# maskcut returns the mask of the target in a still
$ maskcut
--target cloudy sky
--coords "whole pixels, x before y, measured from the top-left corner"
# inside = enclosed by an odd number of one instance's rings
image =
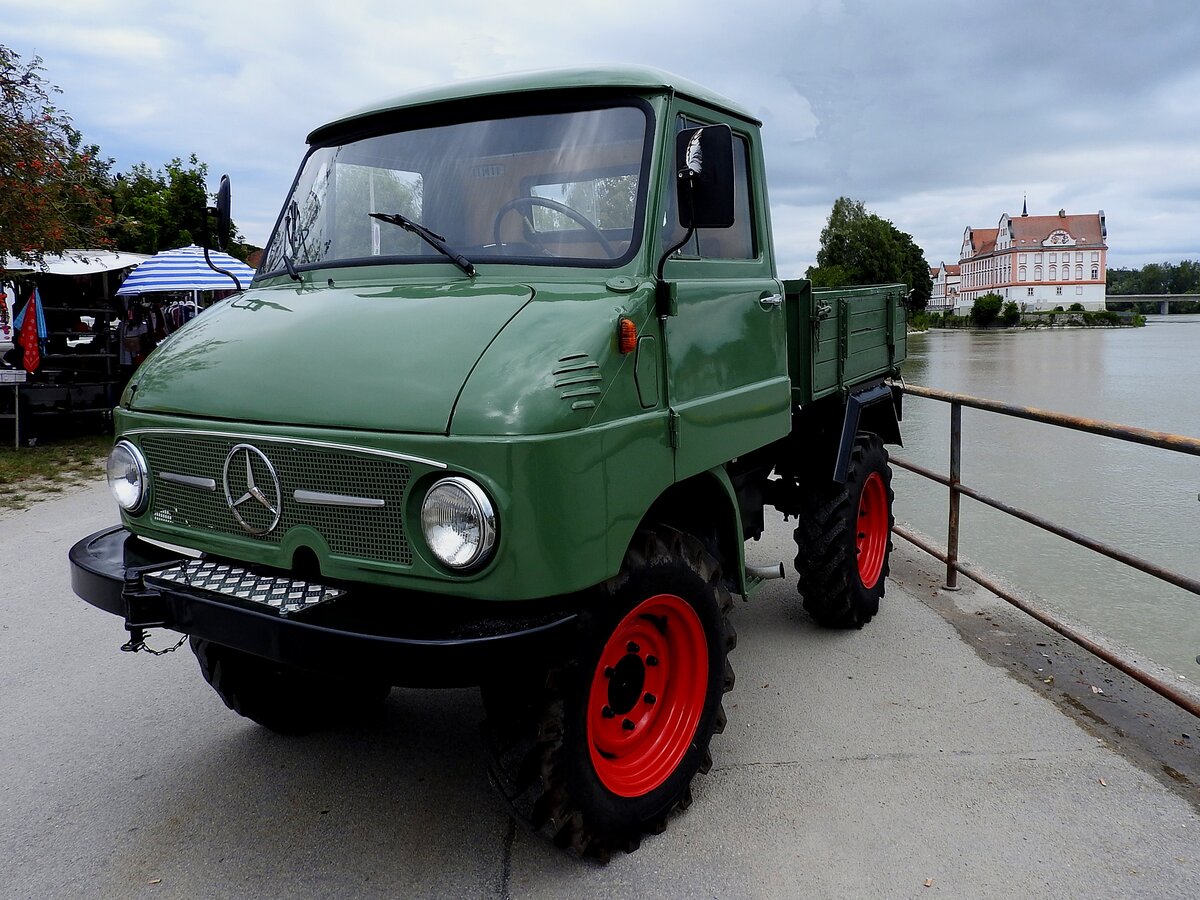
[[[1106,210],[1113,267],[1200,257],[1200,9],[1195,0],[969,3],[928,0],[690,0],[531,0],[502,4],[465,0],[422,2],[223,0],[183,4],[168,0],[0,0],[0,41],[26,58],[39,54],[74,123],[122,169],[142,160],[154,165],[193,153],[233,181],[235,219],[250,242],[264,243],[313,127],[350,109],[419,87],[505,72],[575,65],[639,63],[674,71],[741,102],[762,118],[780,274],[799,275],[815,258],[820,230],[836,196],[849,195],[913,235],[931,263],[956,260],[964,226],[994,227],[1002,212],[1018,213],[1025,193],[1031,214]]]

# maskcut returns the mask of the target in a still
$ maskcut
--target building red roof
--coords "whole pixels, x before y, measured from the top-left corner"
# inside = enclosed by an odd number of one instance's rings
[[[1103,247],[1105,243],[1104,227],[1101,213],[1080,215],[1064,215],[1016,217],[1011,219],[1014,246],[1022,248],[1040,247],[1052,233],[1059,230],[1066,231],[1076,242],[1075,246]]]
[[[995,248],[996,240],[998,233],[998,228],[987,229],[979,228],[971,228],[971,234],[972,248],[973,250],[972,257],[982,256],[992,252]]]

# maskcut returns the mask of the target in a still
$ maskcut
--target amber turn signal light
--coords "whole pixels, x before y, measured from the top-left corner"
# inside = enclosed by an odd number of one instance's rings
[[[618,347],[621,354],[627,354],[632,352],[636,349],[637,343],[637,329],[635,323],[627,317],[621,316],[618,320]]]

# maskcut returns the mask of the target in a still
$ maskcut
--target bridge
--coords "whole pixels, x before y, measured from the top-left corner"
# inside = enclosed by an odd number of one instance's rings
[[[1109,308],[1118,303],[1159,303],[1159,313],[1163,315],[1168,314],[1168,307],[1170,303],[1185,302],[1200,302],[1200,294],[1146,294],[1110,295],[1106,296],[1106,304]]]

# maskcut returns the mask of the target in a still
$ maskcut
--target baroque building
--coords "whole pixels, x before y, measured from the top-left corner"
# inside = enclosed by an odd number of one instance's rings
[[[1105,309],[1107,236],[1104,212],[1068,216],[1064,209],[1052,216],[1029,216],[1025,206],[1020,217],[1001,216],[996,228],[966,227],[960,251],[958,298],[952,310],[959,315],[969,314],[974,301],[985,294],[994,293],[1026,310],[1067,308],[1078,302],[1087,310]]]
[[[943,261],[939,267],[931,268],[930,273],[933,286],[927,309],[931,312],[942,312],[955,309],[959,304],[958,296],[960,291],[961,279],[961,267],[957,264],[947,264]]]

